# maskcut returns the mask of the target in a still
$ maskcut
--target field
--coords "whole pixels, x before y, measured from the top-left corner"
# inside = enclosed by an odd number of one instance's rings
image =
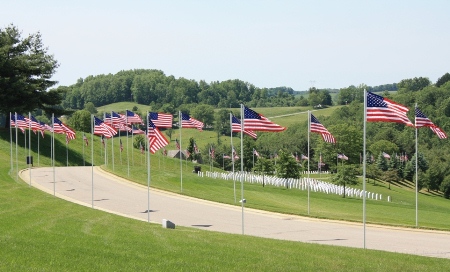
[[[16,170],[26,167],[25,161],[28,151],[24,149],[25,140],[22,133],[18,134],[18,162],[11,160],[10,131],[0,131],[0,227],[1,255],[0,270],[11,271],[57,270],[62,271],[81,270],[85,271],[138,270],[184,270],[193,271],[206,270],[229,271],[240,270],[287,271],[292,270],[351,271],[439,271],[450,265],[450,260],[358,249],[308,244],[218,233],[180,227],[174,231],[163,229],[159,226],[117,216],[69,203],[35,189],[20,181],[16,181]],[[89,134],[89,146],[85,147],[80,132],[75,140],[69,142],[67,154],[64,136],[56,135],[56,166],[102,164],[104,169],[137,182],[146,184],[145,159],[137,149],[131,149],[131,135],[128,148],[125,135],[120,136],[125,148],[121,154],[118,139],[114,140],[114,165],[111,154],[111,141],[107,141],[108,157],[106,165],[98,136],[92,141]],[[367,191],[383,194],[384,202],[367,200],[367,221],[380,224],[415,227],[415,194],[411,184],[407,183],[392,184],[390,190],[385,182],[369,180],[367,184]],[[291,214],[307,215],[307,196],[305,191],[245,183],[244,191],[248,207]],[[362,201],[358,198],[348,198],[320,193],[310,193],[310,217],[361,222],[362,218]],[[224,203],[234,204],[233,182],[216,179],[198,178],[192,171],[194,164],[183,161],[183,194]],[[419,228],[450,230],[450,220],[448,213],[450,202],[437,194],[430,194],[423,191],[419,194]],[[151,156],[151,186],[180,194],[180,161],[157,154]],[[40,140],[38,153],[37,135],[31,134],[32,139],[31,148],[35,166],[50,166],[50,136],[47,132],[46,138]],[[195,137],[201,147],[217,140],[217,135],[211,131],[199,132],[193,129],[182,129],[183,144],[191,137]],[[302,108],[271,111],[263,108],[256,110],[274,120],[279,115],[301,112]],[[330,109],[324,109],[314,114],[325,116]],[[90,157],[93,143],[95,148],[94,158]],[[329,180],[330,176],[320,175],[321,180]],[[168,149],[176,149],[173,140]],[[385,200],[388,195],[392,197],[392,203]],[[128,172],[127,153],[131,164]],[[172,140],[180,133],[175,130]],[[222,136],[224,141],[230,141],[229,137]],[[203,165],[203,170],[208,170],[209,166]],[[16,152],[13,144],[13,159]],[[297,114],[297,118],[307,114]]]

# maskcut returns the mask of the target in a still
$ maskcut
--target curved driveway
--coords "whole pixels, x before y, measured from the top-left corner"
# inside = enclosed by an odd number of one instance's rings
[[[130,182],[103,171],[99,167],[94,167],[92,188],[92,167],[57,167],[55,171],[55,183],[53,183],[53,168],[37,168],[31,170],[31,185],[56,196],[79,204],[94,208],[140,220],[147,221],[149,216],[151,222],[161,223],[164,218],[178,225],[216,231],[238,234],[242,234],[242,211],[241,207],[211,202],[157,190],[150,188],[150,199],[147,187]],[[352,247],[364,248],[363,223],[349,223],[337,221],[320,220],[297,216],[280,214],[244,208],[244,234],[249,235],[278,239]],[[450,258],[450,232],[445,232],[409,229],[382,226],[366,225],[366,248],[419,255],[446,258]],[[29,170],[25,170],[20,173],[22,179],[29,183],[30,177]],[[148,199],[150,200],[150,214],[147,213]]]

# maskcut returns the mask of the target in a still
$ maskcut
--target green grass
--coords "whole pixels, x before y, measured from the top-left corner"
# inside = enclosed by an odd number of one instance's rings
[[[164,229],[157,225],[121,217],[67,202],[40,191],[20,181],[16,181],[7,173],[10,169],[10,155],[9,134],[2,132],[0,142],[0,237],[1,271],[181,271],[235,271],[239,270],[280,271],[302,270],[307,271],[441,271],[450,265],[450,260],[368,250],[267,239],[248,236],[226,234],[190,228],[178,227],[174,230]],[[174,190],[179,189],[179,180],[170,173],[180,163],[176,160],[160,160],[152,156],[153,174],[151,183],[164,182]],[[206,193],[213,193],[217,197],[223,193],[214,192],[217,188],[224,189],[230,186],[215,180],[200,179],[195,187],[200,188]],[[82,155],[75,156],[81,149],[81,140],[75,140],[68,145],[71,149],[69,157],[79,159]],[[64,157],[57,160],[57,165],[65,165],[64,140],[58,138],[58,157]],[[188,164],[185,183],[186,192],[194,189],[189,184],[196,179],[188,175],[191,166]],[[282,190],[278,188],[266,188],[265,197],[279,191],[293,194],[293,190]],[[117,172],[124,173],[124,165],[117,164]],[[41,156],[41,164],[49,164],[49,159]],[[246,185],[246,192],[251,195],[253,187]],[[18,153],[21,158],[28,153],[21,149]],[[99,151],[95,161],[101,160]],[[26,166],[21,161],[19,168]],[[134,169],[143,169],[136,165]],[[160,167],[165,171],[156,171]],[[267,205],[276,205],[276,201]],[[225,194],[224,199],[230,198]]]

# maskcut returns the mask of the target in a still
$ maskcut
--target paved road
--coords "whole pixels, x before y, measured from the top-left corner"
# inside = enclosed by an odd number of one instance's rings
[[[171,221],[177,225],[230,233],[242,234],[242,211],[241,207],[211,202],[157,190],[150,189],[149,198],[147,187],[136,184],[107,173],[96,167],[92,173],[92,167],[60,167],[55,169],[55,182],[54,184],[53,168],[38,168],[31,171],[31,185],[44,191],[70,201],[83,205],[97,209],[141,220],[147,221],[150,215],[150,221],[160,224],[164,218]],[[362,224],[322,220],[267,212],[244,208],[244,233],[248,235],[296,241],[361,248],[364,247],[364,236]],[[408,229],[380,226],[366,225],[366,248],[379,250],[445,258],[450,258],[450,232],[444,232]],[[29,183],[30,175],[29,171],[25,170],[21,174],[22,179]],[[147,213],[148,199],[150,199],[150,214]]]

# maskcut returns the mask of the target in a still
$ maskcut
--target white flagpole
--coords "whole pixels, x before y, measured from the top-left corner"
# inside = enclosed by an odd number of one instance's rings
[[[29,165],[29,171],[30,177],[29,186],[31,186],[31,172],[32,168],[31,157],[31,114],[29,111],[29,150],[28,154],[30,167]]]
[[[12,174],[14,168],[13,163],[13,152],[12,135],[11,119],[12,117],[11,112],[9,113],[10,117],[9,115],[10,119],[9,117],[10,122],[9,127],[10,125],[10,164],[11,162],[10,174]]]
[[[181,193],[183,188],[182,171],[182,151],[181,138],[182,120],[181,111],[179,111],[179,134],[180,138],[179,143],[180,149],[179,147],[180,159],[180,175],[181,189]]]
[[[94,136],[94,116],[95,115],[91,114],[91,143],[92,141],[91,148],[91,205],[93,209],[94,207]]]
[[[146,153],[148,157],[147,164],[147,174],[148,172],[147,179],[147,185],[148,189],[147,191],[148,195],[147,212],[148,218],[148,222],[150,222],[150,182],[151,178],[150,171],[150,156],[149,137],[149,114],[147,110],[147,134],[146,145],[147,149]]]
[[[365,250],[366,246],[366,136],[367,104],[367,93],[365,89],[364,90],[364,113],[363,140],[363,190],[363,247]]]
[[[418,226],[418,129],[415,125],[415,151],[416,155],[415,164],[415,192],[415,201],[416,203],[415,208],[416,226],[417,228]],[[415,105],[416,109],[417,107],[417,102]]]
[[[241,151],[241,173],[240,177],[241,187],[241,197],[242,217],[242,234],[244,234],[244,189],[243,178],[244,170],[243,163],[244,165],[243,157],[244,159],[243,146],[243,138],[244,122],[245,118],[244,117],[244,107],[242,103],[241,106]]]
[[[18,132],[17,127],[18,129],[17,118],[17,112],[15,112],[15,126],[16,142],[16,180],[18,180]]]
[[[38,153],[38,168],[40,165],[40,140],[39,133],[37,133],[37,137]]]
[[[85,147],[85,140],[86,142],[85,137],[86,137],[84,131],[83,133],[83,139],[82,144],[83,160],[83,166],[85,166],[85,150],[84,145]]]
[[[233,149],[233,144],[232,127],[232,114],[230,111],[230,134],[231,148],[232,166],[233,179],[234,193],[234,200],[236,204],[236,182],[234,176],[235,169],[234,168],[234,161],[235,161]]]
[[[308,110],[308,171],[307,175],[308,179],[308,187],[307,185],[308,191],[308,216],[310,213],[310,135],[311,117],[311,112],[312,111]]]
[[[115,163],[114,158],[114,139],[113,137],[115,136],[112,136],[111,139],[112,155],[112,169],[114,173],[114,167]],[[113,119],[112,110],[111,112],[111,116],[110,114],[111,122],[111,127],[113,127]]]
[[[68,138],[67,134],[65,134],[66,136],[66,166],[68,166]]]
[[[127,162],[128,166],[127,175],[130,176],[130,172],[129,170],[130,166],[129,159],[129,154],[128,156],[129,152],[128,150],[129,148],[128,139],[129,135],[128,133],[129,129],[127,127]],[[126,110],[126,126],[128,126],[128,110]]]
[[[132,132],[131,131],[132,137],[132,147],[131,151],[132,157],[132,166],[134,166],[134,138],[133,125],[131,126]]]
[[[54,197],[56,194],[56,185],[55,168],[55,149],[54,132],[54,113],[52,113],[52,157],[53,175],[53,181]]]

